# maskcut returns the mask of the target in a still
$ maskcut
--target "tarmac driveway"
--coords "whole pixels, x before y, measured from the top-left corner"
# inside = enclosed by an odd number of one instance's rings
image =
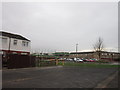
[[[96,85],[118,70],[117,68],[97,68],[89,67],[91,68],[81,67],[67,67],[57,66],[59,67],[55,67],[39,68],[33,68],[23,69],[19,69],[3,70],[3,80],[2,84],[3,88],[92,88],[96,87]]]

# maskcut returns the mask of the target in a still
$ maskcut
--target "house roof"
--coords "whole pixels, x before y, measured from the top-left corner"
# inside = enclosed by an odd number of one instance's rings
[[[11,33],[5,32],[4,31],[0,31],[0,35],[2,36],[6,36],[7,37],[19,39],[24,40],[30,41],[30,40],[20,35]]]

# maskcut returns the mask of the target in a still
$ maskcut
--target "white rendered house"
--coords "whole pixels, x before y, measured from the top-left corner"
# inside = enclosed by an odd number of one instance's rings
[[[31,44],[30,40],[29,40],[26,38],[20,35],[6,32],[2,31],[0,31],[0,51],[3,51],[1,52],[8,54],[6,53],[19,54],[30,54]]]

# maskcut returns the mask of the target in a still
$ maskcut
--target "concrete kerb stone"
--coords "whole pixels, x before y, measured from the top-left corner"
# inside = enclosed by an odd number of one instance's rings
[[[34,67],[22,68],[10,69],[2,69],[2,71],[13,70],[19,70],[22,69],[20,70],[27,69],[49,69],[56,68],[60,68],[64,66],[49,66],[47,67]]]

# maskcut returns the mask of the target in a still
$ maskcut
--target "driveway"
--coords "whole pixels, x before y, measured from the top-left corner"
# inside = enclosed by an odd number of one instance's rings
[[[57,66],[59,67],[53,66],[55,67],[39,68],[35,68],[19,69],[3,70],[3,82],[2,84],[3,88],[93,88],[97,86],[97,84],[104,80],[109,76],[114,73],[119,69],[115,68],[97,68],[89,67],[91,68],[81,67],[71,67],[67,66],[63,67],[64,66]],[[118,81],[114,82],[117,83],[117,82]],[[117,86],[116,87],[117,89]]]

